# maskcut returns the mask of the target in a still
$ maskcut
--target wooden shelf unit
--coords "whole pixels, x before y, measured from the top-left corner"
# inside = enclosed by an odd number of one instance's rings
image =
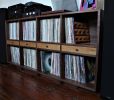
[[[54,14],[44,15],[37,16],[24,18],[8,20],[6,21],[7,39],[7,59],[10,64],[14,64],[11,61],[11,55],[10,48],[11,46],[18,47],[20,50],[20,67],[21,69],[24,65],[24,58],[23,49],[25,48],[30,49],[28,48],[36,50],[37,54],[36,60],[37,62],[37,68],[35,72],[37,72],[41,74],[42,75],[49,77],[52,76],[46,74],[41,71],[41,62],[40,51],[42,51],[60,53],[60,77],[59,77],[55,80],[61,81],[65,83],[68,83],[77,87],[86,89],[92,91],[98,91],[98,87],[99,79],[98,81],[99,65],[100,59],[99,55],[100,51],[100,30],[101,20],[100,22],[101,14],[102,10],[95,10],[91,11],[75,12],[70,12]],[[79,56],[88,57],[92,59],[95,59],[95,78],[93,83],[87,83],[83,84],[78,82],[67,79],[65,79],[65,58],[64,58],[66,54]],[[65,18],[69,18],[67,17],[73,17],[75,21],[84,22],[89,22],[91,28],[91,23],[92,25],[92,29],[94,26],[94,29],[93,30],[90,29],[92,35],[92,38],[91,36],[90,37],[90,42],[86,43],[70,44],[65,43]],[[52,42],[46,42],[40,41],[40,21],[43,19],[50,19],[53,18],[60,18],[60,43]],[[30,20],[35,20],[36,22],[36,41],[31,41],[23,40],[22,27],[24,21],[32,21]],[[14,22],[19,22],[19,40],[10,40],[9,37],[9,31],[8,24]],[[95,34],[97,36],[94,36],[94,34],[92,34],[92,30]],[[93,37],[97,37],[95,38],[93,38]],[[27,66],[26,69],[27,71]],[[92,23],[90,22],[94,22]],[[18,66],[19,68],[19,65]]]

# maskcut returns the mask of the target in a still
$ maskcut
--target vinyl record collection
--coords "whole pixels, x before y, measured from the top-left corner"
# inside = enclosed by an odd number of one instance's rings
[[[23,24],[23,40],[32,41],[36,41],[36,21],[34,20],[30,21],[24,21]]]
[[[20,65],[20,51],[18,47],[10,47],[11,55],[11,63],[12,61],[15,65],[16,64]]]
[[[90,37],[89,24],[87,23],[80,22],[74,21],[74,18],[72,17],[67,17],[69,18],[65,18],[65,33],[66,43],[74,44],[77,43],[86,43],[90,42]]]
[[[95,59],[93,60],[91,60],[86,57],[82,56],[65,54],[65,59],[64,57],[65,63],[65,78],[68,79],[76,81],[80,83],[84,83],[93,81],[95,79],[95,75],[94,71],[95,67]],[[43,42],[51,42],[60,43],[60,18],[55,18],[51,19],[41,19],[40,22],[40,41]],[[65,40],[66,44],[75,44],[77,43],[76,36],[78,36],[81,34],[82,36],[85,35],[87,36],[89,33],[88,25],[83,23],[77,22],[75,22],[74,17],[66,17],[65,20]],[[40,51],[41,67],[42,72],[46,73],[47,74],[51,74],[56,76],[60,76],[60,66],[61,68],[60,62],[61,56],[60,58],[60,53],[51,52],[45,51]],[[36,41],[36,21],[34,20],[30,21],[25,21],[22,23],[23,27],[23,40],[28,41]],[[24,66],[37,70],[37,52],[35,49],[31,49],[25,48],[23,50]],[[9,26],[10,32],[9,30],[10,35],[10,39],[15,39],[19,40],[19,23],[10,23]],[[15,47],[11,47],[11,58],[12,62],[17,63],[15,64],[20,64],[20,55],[19,48]],[[80,32],[79,32],[80,30],[85,30]],[[75,29],[76,27],[77,31]],[[84,31],[86,30],[87,32]]]
[[[91,66],[92,67],[90,69],[95,69],[94,68],[95,61],[93,65],[92,64],[88,59],[88,65],[86,64],[86,60],[85,60],[86,58],[85,57],[70,55],[65,55],[65,77],[68,79],[74,80],[81,83],[85,83],[91,81],[95,80],[94,79],[93,76],[94,78],[94,73],[90,76],[88,78],[88,74],[89,73],[90,75],[89,71],[92,72],[89,70],[88,71],[88,73],[87,73],[86,74],[86,70],[90,68],[87,68],[90,67],[89,64],[90,65],[91,65]],[[73,44],[77,43],[77,39],[76,41],[75,36],[77,36],[77,34],[79,35],[78,33],[75,32],[74,27],[74,23],[77,23],[75,22],[74,22],[74,18],[72,17],[67,17],[69,18],[65,18],[65,33],[66,43]],[[75,28],[77,28],[77,30],[81,30],[79,29],[83,30],[81,29],[84,28],[88,30],[87,28],[88,26],[81,23],[77,22],[79,24],[75,24]],[[85,35],[90,34],[87,32],[81,31],[80,35],[81,34],[82,36]],[[87,42],[86,40],[85,42]]]
[[[65,18],[65,37],[66,43],[74,44],[75,43],[74,36],[74,18],[72,17],[68,17],[70,18]]]
[[[19,40],[19,22],[12,22],[14,23],[9,23],[9,39]]]
[[[48,74],[52,74],[58,76],[60,76],[60,54],[58,53],[54,53],[41,51],[40,53],[41,55],[41,68],[44,73]]]
[[[37,69],[37,65],[36,56],[37,58],[36,54],[36,50],[32,49],[24,49],[26,48],[23,49],[24,55],[24,66],[34,69]]]
[[[95,75],[94,71],[95,65],[94,59],[93,61],[91,61],[88,59],[84,57],[79,56],[65,55],[65,77],[68,79],[74,80],[83,84],[88,82],[92,82],[94,79]]]
[[[53,19],[45,19],[41,20],[40,25],[41,29],[40,27],[40,40],[43,42],[51,42],[60,43],[60,18],[55,18]],[[58,76],[60,76],[60,54],[58,53],[53,53],[41,51],[41,64],[42,70],[44,73],[51,74]]]
[[[52,19],[45,19],[41,20],[40,25],[41,29],[40,27],[40,36],[41,34],[40,40],[43,42],[60,42],[60,18],[56,18]]]

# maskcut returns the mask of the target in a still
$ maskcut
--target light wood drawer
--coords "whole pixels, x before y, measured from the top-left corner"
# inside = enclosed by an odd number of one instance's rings
[[[66,52],[76,54],[87,55],[92,56],[96,56],[96,48],[94,47],[86,47],[78,46],[74,46],[62,45],[62,52]]]
[[[36,43],[34,42],[29,42],[21,41],[20,44],[20,46],[27,47],[37,48],[36,47]]]
[[[19,41],[17,41],[7,40],[7,44],[10,45],[19,46]]]
[[[41,49],[52,50],[56,51],[60,51],[60,45],[58,44],[54,44],[42,43],[37,43],[37,48]]]

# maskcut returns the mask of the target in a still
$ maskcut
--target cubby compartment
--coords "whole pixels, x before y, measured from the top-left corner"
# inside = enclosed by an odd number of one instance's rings
[[[23,48],[23,53],[24,63],[24,67],[35,70],[37,70],[37,51],[34,49],[27,48]]]
[[[37,34],[36,29],[36,24],[37,26],[36,21],[37,20],[26,20],[22,21],[22,31],[23,35],[22,40],[25,41],[36,41],[37,39],[37,37],[36,32]]]
[[[65,40],[64,42],[70,44],[85,44],[83,43],[90,44],[96,44],[97,42],[98,35],[97,37],[97,35],[99,31],[99,19],[98,15],[99,17],[99,12],[95,11],[91,12],[83,13],[77,13],[73,14],[71,13],[65,14],[63,15],[64,23],[64,30],[65,34],[64,39],[65,37],[64,41]]]
[[[65,78],[73,80],[83,84],[85,84],[89,82],[91,82],[95,80],[95,60],[94,58],[90,58],[81,56],[71,55],[65,55]]]
[[[82,87],[87,88],[91,90],[95,89],[96,77],[97,77],[96,72],[96,67],[97,69],[96,64],[96,59],[92,57],[81,56],[77,55],[72,55],[66,54],[64,55],[65,59],[65,80],[70,83],[77,86],[78,87]]]
[[[8,35],[7,33],[8,37],[6,38],[13,40],[19,40],[19,22],[18,21],[16,22],[9,22],[8,25]]]
[[[20,48],[15,46],[8,46],[7,49],[7,60],[8,62],[13,64],[16,65],[20,65]]]
[[[61,39],[61,29],[60,31],[61,27],[61,20],[60,16],[55,16],[54,18],[46,17],[47,18],[43,17],[45,18],[40,18],[40,41],[43,42],[49,42],[56,43],[60,43]]]
[[[41,63],[41,71],[46,74],[51,74],[56,76],[60,76],[60,53],[51,52],[47,51],[49,52],[45,51],[40,51]]]

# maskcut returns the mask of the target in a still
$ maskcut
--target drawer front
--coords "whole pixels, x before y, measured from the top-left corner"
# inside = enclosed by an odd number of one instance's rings
[[[58,44],[54,44],[42,43],[37,43],[37,48],[49,50],[60,51],[60,45]]]
[[[17,41],[7,40],[7,44],[10,45],[19,46],[19,41]]]
[[[62,52],[66,52],[76,54],[88,55],[92,56],[96,56],[96,48],[92,47],[84,47],[76,46],[72,46],[62,45]]]
[[[27,47],[37,48],[36,47],[36,43],[32,42],[25,42],[21,41],[20,44],[20,46]]]

